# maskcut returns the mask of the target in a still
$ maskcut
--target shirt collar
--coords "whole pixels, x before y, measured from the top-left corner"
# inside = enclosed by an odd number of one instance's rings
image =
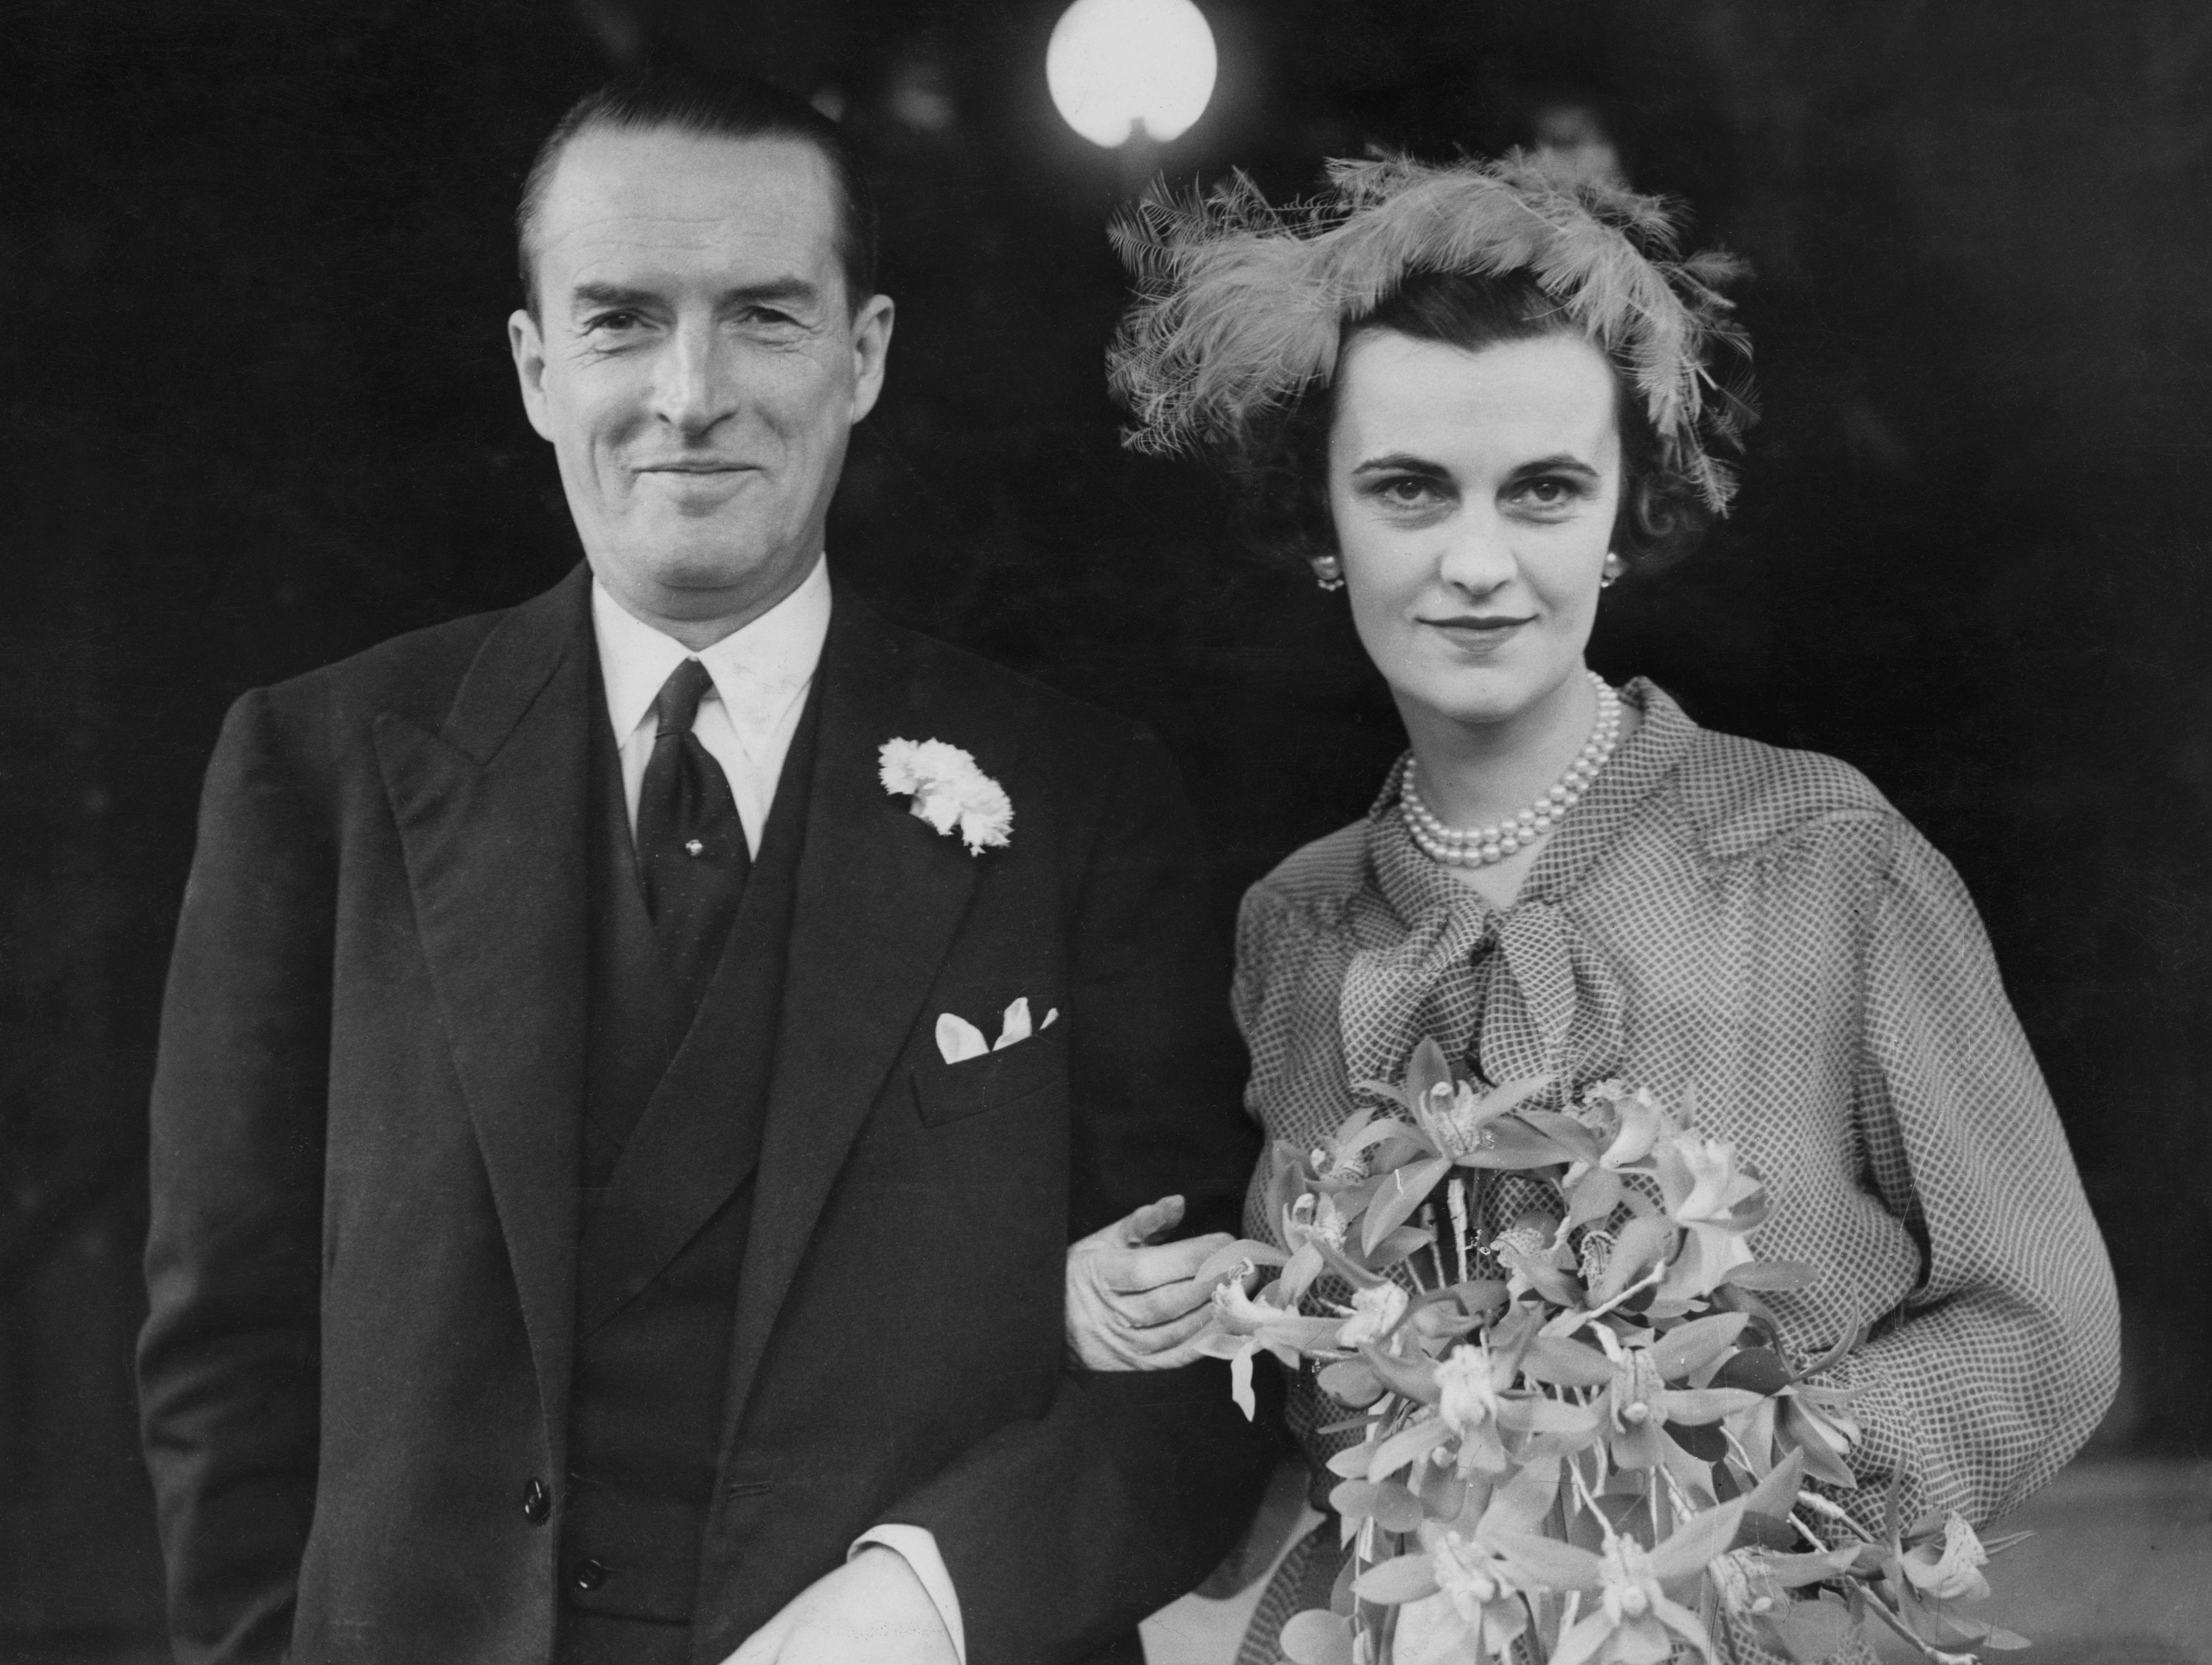
[[[775,606],[699,653],[726,705],[737,705],[731,694],[742,684],[796,690],[810,682],[817,666],[829,624],[832,593],[824,557],[818,556],[805,580]],[[611,721],[618,744],[627,739],[641,723],[669,675],[691,653],[683,644],[633,616],[594,578],[592,596],[594,632]]]

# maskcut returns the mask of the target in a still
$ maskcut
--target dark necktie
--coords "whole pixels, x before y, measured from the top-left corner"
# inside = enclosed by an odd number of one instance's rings
[[[658,729],[639,798],[636,829],[638,862],[647,906],[671,969],[693,1006],[703,992],[739,903],[751,861],[745,833],[724,773],[692,731],[697,708],[713,682],[704,665],[688,658],[672,673],[653,703]]]

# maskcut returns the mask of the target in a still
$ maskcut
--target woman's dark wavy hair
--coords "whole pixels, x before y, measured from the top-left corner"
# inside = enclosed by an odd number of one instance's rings
[[[1328,501],[1327,455],[1335,402],[1333,385],[1315,385],[1292,401],[1251,416],[1224,459],[1232,489],[1237,531],[1257,550],[1304,563],[1338,551]],[[1560,335],[1589,339],[1525,271],[1496,276],[1415,271],[1373,312],[1344,326],[1344,346],[1364,331],[1386,331],[1473,352],[1503,343]],[[1622,448],[1623,481],[1612,547],[1634,573],[1652,573],[1677,564],[1694,551],[1715,518],[1692,478],[1669,463],[1628,369],[1609,353]]]

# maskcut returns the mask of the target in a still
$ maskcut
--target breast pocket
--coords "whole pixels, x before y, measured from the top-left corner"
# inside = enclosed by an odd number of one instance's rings
[[[1066,1082],[1066,1052],[1058,1037],[1040,1035],[1003,1049],[955,1064],[926,1063],[912,1071],[912,1081],[920,1117],[925,1126],[942,1126],[1010,1104]]]

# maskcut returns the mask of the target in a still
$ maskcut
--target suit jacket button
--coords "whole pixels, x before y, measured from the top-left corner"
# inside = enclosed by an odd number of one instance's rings
[[[599,1559],[587,1558],[577,1562],[572,1569],[572,1583],[576,1589],[582,1591],[594,1591],[605,1583],[609,1574],[609,1569]]]
[[[540,1479],[532,1478],[526,1486],[522,1501],[522,1509],[526,1519],[533,1524],[544,1524],[550,1517],[552,1509],[552,1498],[549,1489]]]

